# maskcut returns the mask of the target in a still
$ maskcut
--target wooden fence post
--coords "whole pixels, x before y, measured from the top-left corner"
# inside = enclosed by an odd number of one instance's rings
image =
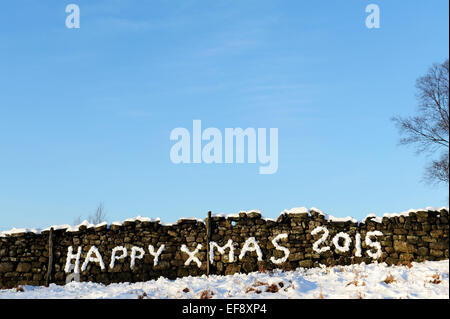
[[[53,233],[53,227],[51,227],[49,232],[48,249],[48,266],[46,278],[46,285],[48,288],[51,279],[53,263],[53,239],[52,241]]]
[[[206,236],[207,254],[207,267],[206,271],[208,276],[210,275],[210,261],[209,257],[210,253],[210,247],[211,229],[211,211],[208,211],[208,213],[206,225]]]

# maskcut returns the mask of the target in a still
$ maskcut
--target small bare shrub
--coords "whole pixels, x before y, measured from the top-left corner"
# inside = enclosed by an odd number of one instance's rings
[[[323,297],[322,289],[320,289],[319,299],[325,299],[324,295]]]
[[[147,295],[144,291],[142,295],[138,295],[138,299],[144,299],[148,296]]]
[[[278,287],[274,282],[272,285],[268,286],[267,290],[266,291],[266,292],[277,293],[279,291]]]
[[[24,292],[24,288],[19,285],[17,285],[12,288],[16,290],[16,292]]]
[[[387,284],[392,284],[390,283],[396,282],[396,281],[392,275],[391,274],[387,274],[389,275],[382,281],[385,282]]]
[[[437,284],[441,283],[441,279],[439,274],[437,273],[436,273],[432,276],[432,280],[430,280],[430,283]]]
[[[204,292],[203,290],[200,296],[200,299],[211,299],[214,294],[212,291],[208,290],[204,290]]]

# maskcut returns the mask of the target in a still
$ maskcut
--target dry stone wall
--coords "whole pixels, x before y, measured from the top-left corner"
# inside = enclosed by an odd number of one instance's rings
[[[449,239],[448,208],[437,210],[420,210],[403,216],[376,218],[368,218],[362,222],[346,221],[332,221],[318,211],[281,214],[277,220],[263,219],[258,212],[242,213],[233,217],[212,216],[211,220],[210,255],[207,255],[206,225],[202,221],[186,219],[172,225],[165,225],[157,221],[127,221],[119,225],[102,225],[95,228],[82,226],[76,231],[54,230],[52,237],[53,244],[50,282],[62,285],[71,280],[100,282],[106,284],[117,282],[135,282],[155,279],[161,276],[172,279],[189,275],[196,276],[205,274],[209,261],[211,274],[227,275],[239,272],[244,273],[277,269],[292,270],[299,267],[315,267],[321,264],[329,266],[356,263],[385,262],[389,265],[416,261],[449,259]],[[31,232],[11,234],[0,237],[0,287],[7,288],[19,285],[45,285],[49,262],[49,230],[38,234]]]

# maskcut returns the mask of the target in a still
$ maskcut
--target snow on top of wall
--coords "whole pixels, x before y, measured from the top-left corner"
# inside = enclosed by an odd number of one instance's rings
[[[285,209],[284,211],[280,213],[280,215],[289,214],[306,214],[311,215],[311,211],[319,214],[325,217],[325,219],[329,221],[340,222],[345,222],[350,221],[356,223],[357,223],[357,220],[349,216],[347,217],[337,217],[323,213],[320,209],[314,207],[310,209],[309,209],[305,207],[295,207],[297,208],[292,208],[288,210]]]
[[[261,214],[260,210],[252,210],[244,211],[246,210],[242,210],[237,213],[231,214],[223,213],[213,214],[210,216],[215,217],[223,217],[227,219],[228,218],[239,218],[239,214],[245,214],[247,215],[253,213],[257,213],[261,215]]]
[[[43,229],[37,228],[14,228],[8,231],[6,231],[0,232],[0,237],[4,237],[7,235],[19,234],[24,233],[32,233],[39,234],[43,232],[50,231],[51,227],[54,230],[64,230],[67,232],[77,232],[81,226],[85,226],[87,228],[96,228],[104,226],[108,226],[107,222],[103,222],[98,224],[92,224],[85,220],[83,222],[78,225],[71,225],[67,224],[59,225],[53,225]]]
[[[20,233],[28,233],[26,232],[40,233],[40,229],[38,228],[13,228],[11,229],[6,231],[2,231],[0,234],[0,237],[5,237],[6,235],[10,235]]]
[[[329,215],[327,220],[335,222],[347,222],[349,221],[354,223],[358,223],[359,222],[355,219],[349,216],[345,217],[337,217]]]
[[[321,215],[325,215],[323,216],[327,215],[324,213],[319,209],[315,207],[313,207],[309,210],[312,211],[313,211],[320,214]]]
[[[182,217],[184,218],[180,218],[178,221],[188,220],[192,220],[200,222],[204,222],[204,220],[196,217]]]
[[[427,207],[424,209],[409,209],[409,210],[398,213],[385,213],[384,212],[383,217],[390,218],[403,216],[404,217],[409,216],[410,213],[416,213],[422,211],[438,211],[445,210],[449,211],[449,207],[443,207],[439,208],[433,207]],[[367,219],[371,219],[373,221],[380,223],[382,222],[382,218],[377,216],[373,213],[368,215],[362,220],[362,223],[365,223]]]
[[[161,220],[159,217],[154,219],[147,217],[143,217],[139,215],[140,216],[138,216],[134,218],[130,218],[126,219],[123,221],[122,222],[116,221],[110,224],[113,225],[117,226],[121,226],[126,222],[134,222],[138,221],[143,222],[160,222]],[[98,226],[99,225],[95,226],[98,227]],[[106,223],[105,221],[104,223]]]
[[[32,233],[39,234],[48,231],[52,228],[55,230],[61,230],[65,229],[68,232],[78,232],[81,226],[85,226],[87,228],[96,228],[104,226],[108,228],[113,225],[120,226],[127,222],[133,222],[137,221],[144,222],[157,222],[164,226],[172,226],[177,224],[183,220],[194,220],[203,223],[204,219],[193,217],[187,217],[181,218],[175,223],[161,223],[161,219],[159,217],[154,219],[147,217],[138,216],[135,218],[129,218],[121,222],[117,221],[111,223],[109,226],[107,222],[98,223],[94,225],[85,220],[80,224],[75,226],[66,224],[50,226],[44,229],[36,228],[13,228],[9,230],[0,232],[0,237],[5,237],[9,235],[27,233]],[[313,207],[309,209],[305,207],[294,207],[296,208],[286,209],[281,212],[279,216],[290,214],[306,214],[311,215],[312,212],[317,213],[324,216],[325,220],[333,222],[342,222],[365,223],[369,220],[379,223],[381,223],[383,217],[389,218],[404,216],[409,216],[410,213],[414,213],[422,211],[439,211],[444,210],[449,211],[449,207],[443,207],[439,208],[433,207],[427,207],[424,209],[412,209],[398,213],[385,213],[381,218],[372,213],[367,215],[362,221],[358,221],[350,216],[346,217],[337,217],[323,213],[320,209]],[[241,211],[236,214],[226,214],[222,213],[218,214],[212,214],[213,217],[238,218],[241,213],[249,214],[252,213],[262,213],[258,210],[250,210],[248,211]],[[266,220],[276,222],[277,219],[260,217]]]
[[[309,209],[305,207],[296,207],[288,210],[286,208],[282,213],[281,211],[280,215],[287,214],[309,214]]]
[[[350,221],[356,223],[357,223],[357,220],[349,216],[345,217],[337,217],[323,213],[319,208],[313,207],[309,209],[305,207],[296,207],[288,210],[286,209],[280,213],[280,215],[289,214],[306,214],[311,215],[312,212],[321,215],[325,217],[325,220],[336,222],[345,222]]]
[[[385,213],[381,218],[372,213],[367,215],[362,221],[358,221],[350,216],[346,217],[337,217],[323,213],[322,211],[314,207],[308,210],[306,207],[293,208],[289,210],[285,210],[280,213],[280,216],[286,214],[303,214],[307,213],[311,216],[311,212],[319,213],[325,217],[325,220],[335,222],[347,222],[349,221],[355,223],[364,223],[369,219],[377,223],[381,223],[383,217],[389,218],[404,216],[409,216],[410,213],[416,213],[422,211],[438,211],[445,210],[449,211],[449,208],[444,206],[440,208],[432,207],[427,207],[424,209],[412,209],[398,213]]]
[[[232,214],[220,213],[216,213],[218,214],[213,214],[210,216],[215,217],[221,217],[228,218],[232,217],[230,218],[235,218],[239,217],[239,214]]]
[[[364,223],[368,220],[370,219],[371,220],[375,222],[380,223],[382,222],[382,217],[379,217],[372,213],[373,214],[368,214],[363,220],[362,222]]]

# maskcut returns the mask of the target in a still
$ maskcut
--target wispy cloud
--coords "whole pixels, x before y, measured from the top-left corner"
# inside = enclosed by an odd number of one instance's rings
[[[141,118],[145,118],[150,117],[154,114],[153,113],[147,110],[141,109],[128,109],[120,112],[121,115],[124,115],[130,117]]]
[[[198,55],[204,57],[209,57],[224,54],[233,54],[240,53],[257,48],[267,43],[267,37],[272,25],[278,21],[278,17],[272,16],[262,17],[259,19],[240,19],[235,16],[234,19],[229,18],[224,21],[233,21],[228,25],[215,29],[202,44],[203,48],[199,48]]]
[[[272,85],[259,85],[249,86],[244,89],[247,91],[283,91],[296,90],[305,89],[307,86],[304,84],[276,84]]]
[[[157,30],[174,27],[179,25],[181,23],[179,21],[169,20],[162,21],[152,20],[139,20],[120,17],[114,17],[110,16],[108,17],[100,17],[95,19],[94,23],[102,28],[103,30],[127,32],[136,32]]]
[[[118,29],[124,31],[135,31],[133,32],[139,31],[148,30],[156,28],[156,25],[148,21],[138,21],[124,18],[112,17],[105,17],[97,19],[97,22],[101,24],[106,26],[107,28],[116,30]]]
[[[241,52],[252,48],[258,45],[258,41],[254,40],[243,40],[234,39],[227,41],[223,42],[216,46],[205,49],[199,52],[199,55],[201,55],[209,57],[218,55],[226,53],[226,54],[235,53]]]

